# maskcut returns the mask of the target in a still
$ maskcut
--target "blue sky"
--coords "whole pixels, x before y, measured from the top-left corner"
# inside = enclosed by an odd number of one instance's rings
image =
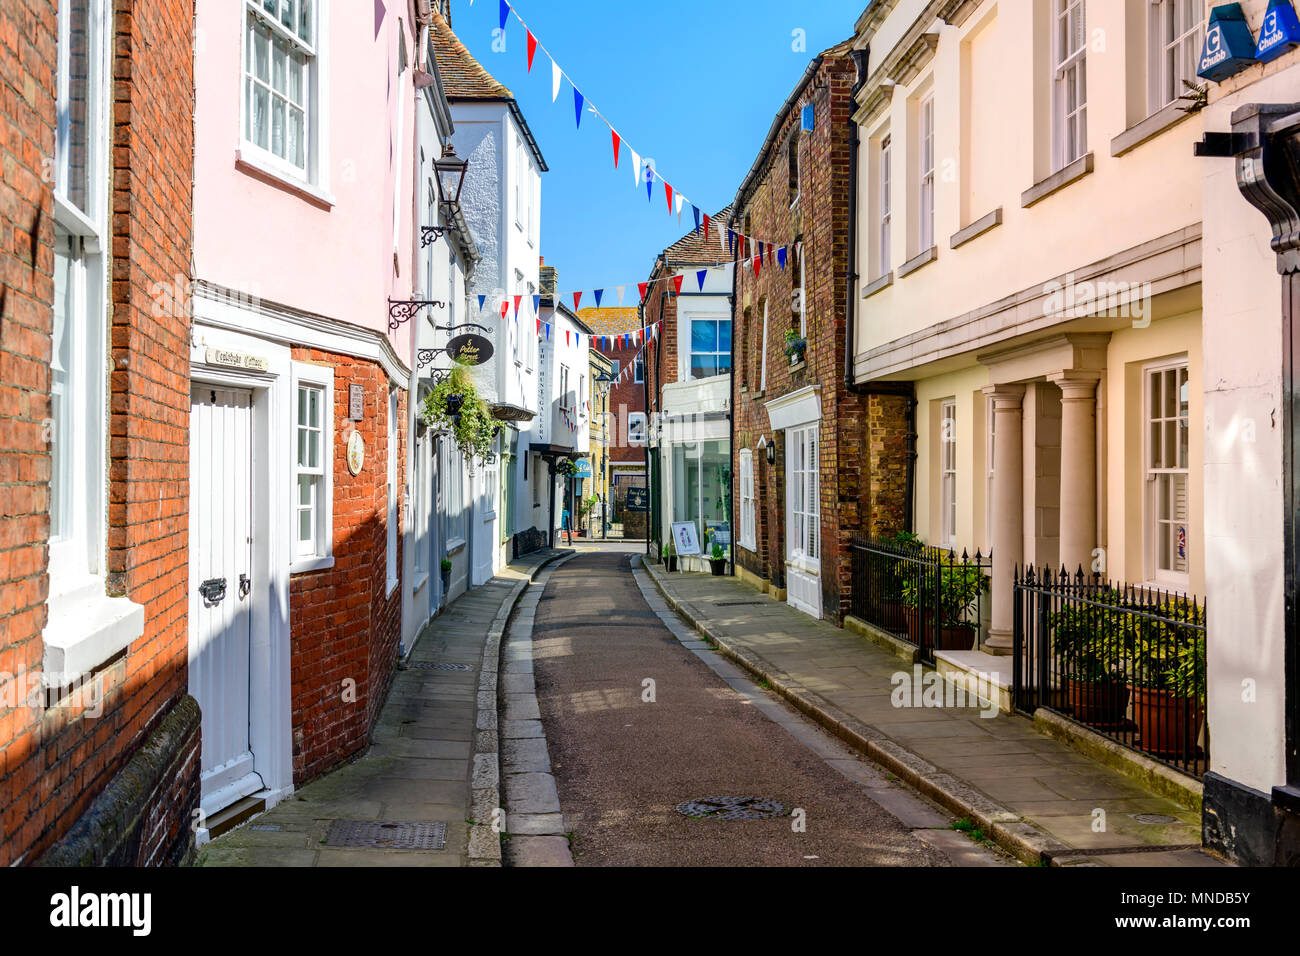
[[[511,0],[512,5],[582,92],[642,156],[653,158],[664,177],[709,214],[728,204],[753,163],[775,115],[815,54],[849,37],[866,0],[810,0],[801,4],[766,0],[664,0],[654,3],[629,3],[610,0]],[[576,130],[572,87],[565,83],[553,104],[550,62],[540,49],[528,74],[526,34],[512,15],[508,20],[504,53],[492,49],[499,22],[499,0],[452,0],[453,28],[477,59],[514,93],[551,169],[543,178],[542,255],[559,270],[561,291],[630,284],[649,274],[655,255],[694,225],[688,207],[680,223],[668,214],[661,184],[656,183],[654,203],[634,187],[625,146],[616,172],[608,128],[588,111]],[[803,31],[804,50],[796,51],[796,31]]]

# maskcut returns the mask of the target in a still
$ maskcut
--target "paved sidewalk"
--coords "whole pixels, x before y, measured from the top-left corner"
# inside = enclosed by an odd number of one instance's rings
[[[197,866],[454,866],[499,864],[500,843],[488,820],[472,827],[474,800],[497,807],[496,674],[500,639],[505,622],[523,591],[544,565],[569,552],[545,549],[517,560],[486,585],[465,593],[425,628],[404,668],[397,673],[375,729],[372,747],[358,759],[303,787],[274,808],[213,841],[199,852]],[[446,842],[443,851],[326,847],[326,837],[334,820],[446,823]],[[484,682],[491,684],[490,723],[479,712]],[[464,670],[431,670],[417,664],[459,664]]]
[[[672,606],[726,653],[826,727],[956,813],[970,817],[1006,848],[1028,862],[1048,861],[1058,865],[1096,864],[1116,866],[1214,866],[1221,862],[1200,850],[1200,814],[1085,756],[1062,741],[1045,736],[1026,718],[974,707],[894,707],[892,675],[912,672],[897,656],[852,633],[807,616],[752,589],[736,579],[699,574],[667,574],[661,565],[646,566]]]

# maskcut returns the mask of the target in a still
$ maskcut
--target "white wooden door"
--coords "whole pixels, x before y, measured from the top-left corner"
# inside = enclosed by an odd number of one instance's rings
[[[251,392],[197,385],[192,392],[190,490],[189,686],[202,711],[201,808],[208,815],[263,787],[254,766],[250,729],[250,660],[253,600],[260,590],[253,579],[253,405]]]
[[[787,527],[786,541],[787,603],[799,610],[817,618],[822,617],[818,425],[787,429],[786,438],[787,498],[786,503]]]

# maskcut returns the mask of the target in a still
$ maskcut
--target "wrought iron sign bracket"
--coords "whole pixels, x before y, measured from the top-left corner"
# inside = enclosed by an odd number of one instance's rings
[[[417,316],[425,308],[447,308],[447,303],[436,300],[393,300],[389,299],[389,331],[396,331],[404,324]]]
[[[447,227],[437,226],[421,226],[421,247],[424,248],[429,246],[445,235],[447,231]]]

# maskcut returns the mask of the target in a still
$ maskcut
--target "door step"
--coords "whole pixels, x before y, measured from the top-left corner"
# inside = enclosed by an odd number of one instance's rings
[[[243,798],[230,806],[209,817],[206,822],[210,838],[214,838],[237,827],[254,816],[266,811],[266,799],[262,796],[254,795]]]

